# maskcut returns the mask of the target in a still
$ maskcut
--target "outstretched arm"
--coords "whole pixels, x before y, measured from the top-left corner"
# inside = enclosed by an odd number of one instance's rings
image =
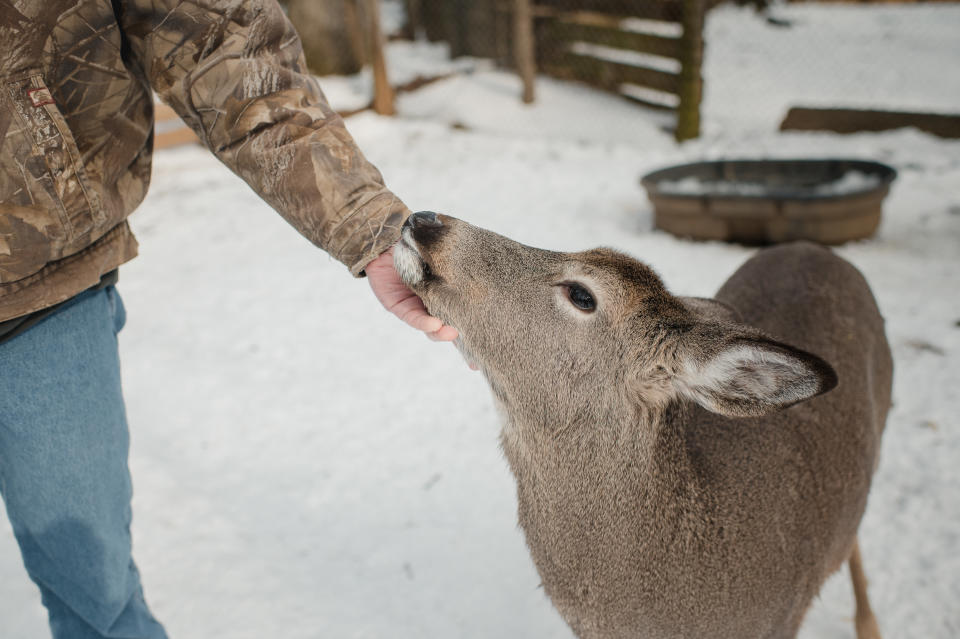
[[[399,238],[401,225],[411,211],[385,186],[380,172],[364,157],[337,114],[331,109],[317,83],[306,68],[299,38],[275,0],[250,0],[228,3],[211,0],[119,0],[115,2],[127,45],[150,86],[176,111],[210,149],[303,235],[346,265],[355,276],[368,275],[375,295],[388,309],[410,325],[441,341],[456,339],[456,331],[428,315],[419,299],[401,283],[385,253]]]
[[[298,34],[275,0],[119,0],[115,2],[129,52],[153,90],[195,131],[205,145],[308,239],[346,265],[354,275],[361,275],[367,264],[399,240],[400,227],[410,210],[385,186],[379,170],[366,159],[346,129],[343,120],[330,107],[317,82],[306,67]]]

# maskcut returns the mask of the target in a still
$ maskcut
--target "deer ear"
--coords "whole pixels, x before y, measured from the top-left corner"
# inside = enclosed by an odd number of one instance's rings
[[[730,417],[758,416],[767,414],[831,390],[837,383],[837,375],[831,366],[815,355],[763,337],[743,336],[728,340],[724,346],[704,359],[691,358],[683,363],[683,369],[675,381],[680,394],[713,412]]]

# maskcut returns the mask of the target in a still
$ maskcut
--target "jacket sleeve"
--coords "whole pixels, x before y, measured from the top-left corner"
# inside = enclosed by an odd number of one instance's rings
[[[113,0],[123,32],[127,63],[138,67],[157,94],[177,112],[211,150],[303,235],[349,267],[353,275],[361,275],[367,264],[399,239],[400,226],[410,211],[385,185],[379,170],[367,161],[307,70],[299,37],[275,0]]]

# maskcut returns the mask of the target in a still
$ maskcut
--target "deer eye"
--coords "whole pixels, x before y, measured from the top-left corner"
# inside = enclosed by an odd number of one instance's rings
[[[596,302],[590,291],[581,285],[576,283],[569,283],[565,285],[567,290],[567,297],[574,306],[584,312],[593,312],[596,308]]]

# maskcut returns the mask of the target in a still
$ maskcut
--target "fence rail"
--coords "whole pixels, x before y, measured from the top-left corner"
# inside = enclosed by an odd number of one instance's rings
[[[702,1],[660,0],[629,1],[625,0],[578,0],[576,11],[569,11],[570,1],[540,0],[534,12],[538,17],[538,63],[541,69],[554,76],[581,81],[602,89],[623,95],[648,107],[677,111],[676,137],[680,140],[699,136],[699,108],[702,80],[700,70],[702,55]],[[558,5],[567,6],[564,12]]]
[[[682,19],[683,11],[683,4],[681,0],[538,0],[537,4],[542,7],[559,11],[569,11],[573,9],[579,12],[585,12],[613,16],[630,16],[638,18],[671,22],[678,22]]]
[[[576,79],[604,89],[619,93],[623,84],[634,84],[671,94],[680,94],[680,78],[678,74],[617,61],[600,58],[595,55],[567,52],[562,58],[545,64],[543,68],[554,75]]]
[[[675,111],[677,115],[676,137],[681,140],[699,136],[699,109],[701,92],[702,28],[706,0],[536,0],[531,9],[536,66],[539,70],[555,77],[583,82],[604,90],[619,94],[650,107]],[[452,54],[493,58],[501,66],[515,68],[513,25],[516,0],[443,0],[417,4],[423,30],[431,40],[444,40],[450,44]]]
[[[605,24],[592,24],[588,20],[573,21],[560,18],[552,28],[556,38],[572,42],[579,41],[677,59],[682,56],[681,38],[622,29],[617,20]]]

